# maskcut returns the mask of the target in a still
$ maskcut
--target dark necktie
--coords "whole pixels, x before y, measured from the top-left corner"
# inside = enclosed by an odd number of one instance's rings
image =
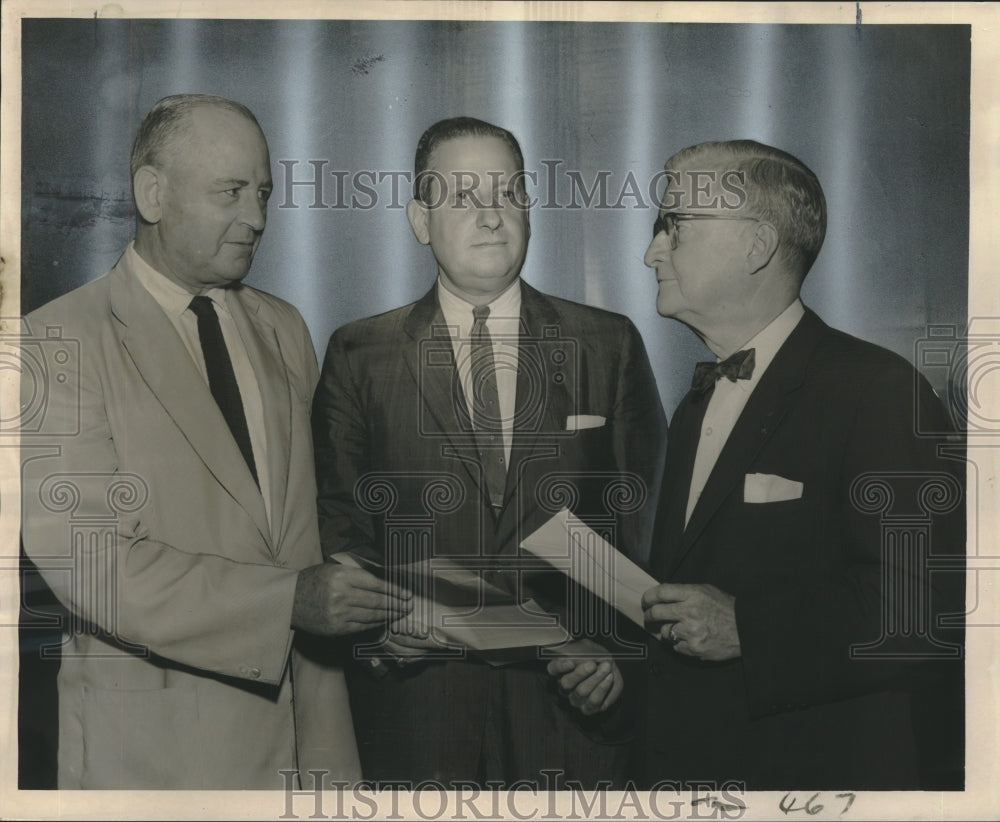
[[[696,394],[705,396],[720,378],[725,377],[734,383],[738,379],[752,379],[755,363],[755,349],[751,348],[737,352],[721,362],[697,362],[690,389]]]
[[[259,484],[244,408],[229,353],[224,340],[220,323],[211,299],[205,296],[195,296],[189,306],[198,318],[198,331],[211,392],[226,421],[233,436],[255,480]]]
[[[486,323],[490,310],[488,306],[478,306],[473,309],[474,322],[471,334],[471,361],[472,417],[484,476],[491,502],[494,508],[502,507],[506,475],[502,424],[492,342]]]

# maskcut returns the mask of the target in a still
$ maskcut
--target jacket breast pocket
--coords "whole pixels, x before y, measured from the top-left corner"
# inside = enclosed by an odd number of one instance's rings
[[[575,450],[589,459],[596,458],[603,461],[607,458],[609,452],[611,440],[611,425],[606,424],[599,426],[578,429],[574,431],[564,432],[562,439],[568,449]]]

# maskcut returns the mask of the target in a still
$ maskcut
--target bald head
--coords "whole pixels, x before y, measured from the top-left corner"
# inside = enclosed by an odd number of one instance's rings
[[[158,101],[143,118],[137,133],[130,160],[130,177],[134,179],[136,172],[143,166],[163,167],[171,153],[176,151],[183,138],[189,133],[192,112],[201,108],[209,107],[228,111],[241,116],[260,129],[258,122],[252,112],[240,103],[216,95],[200,94],[182,94],[168,96]]]

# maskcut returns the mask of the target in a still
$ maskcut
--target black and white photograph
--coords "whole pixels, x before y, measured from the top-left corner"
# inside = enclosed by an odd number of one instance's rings
[[[1000,814],[996,491],[1000,302],[996,293],[1000,11],[985,4],[346,2],[136,2],[93,7],[15,0],[4,2],[0,235],[0,581],[3,817],[375,819],[991,819]]]

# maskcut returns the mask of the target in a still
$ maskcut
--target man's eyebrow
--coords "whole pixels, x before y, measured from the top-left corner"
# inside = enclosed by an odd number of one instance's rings
[[[236,178],[218,178],[212,182],[217,186],[222,186],[230,188],[235,187],[246,187],[250,185],[250,181]],[[273,189],[273,182],[269,179],[261,183],[260,188]]]

